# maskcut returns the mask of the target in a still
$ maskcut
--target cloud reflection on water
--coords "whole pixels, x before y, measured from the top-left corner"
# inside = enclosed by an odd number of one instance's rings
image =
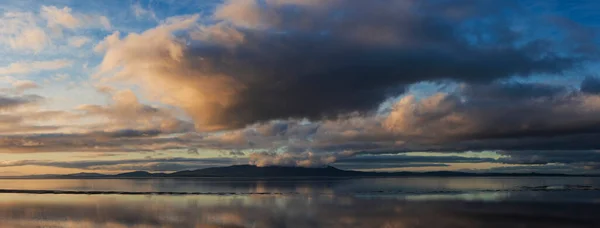
[[[480,202],[452,201],[411,201],[377,198],[367,199],[348,196],[340,197],[333,196],[328,197],[288,196],[283,197],[263,196],[183,196],[83,196],[63,195],[51,196],[14,194],[4,198],[0,204],[0,227],[264,227],[268,228],[303,227],[476,227],[597,227],[600,223],[597,213],[600,212],[600,205],[592,204],[570,203]]]
[[[292,180],[206,179],[194,179],[70,180],[0,180],[0,189],[35,190],[106,191],[205,192],[205,195],[124,195],[84,194],[80,195],[60,194],[24,194],[12,193],[0,194],[0,228],[57,227],[85,228],[90,227],[171,227],[176,228],[195,227],[314,228],[332,228],[375,227],[379,228],[438,227],[545,227],[600,227],[600,219],[597,215],[600,210],[600,191],[593,190],[530,188],[538,186],[558,186],[581,185],[600,186],[600,179],[588,177],[582,178],[530,177],[516,178],[393,178]],[[255,194],[251,193],[291,193],[295,194]],[[520,190],[524,186],[529,186],[528,190]],[[225,192],[233,194],[218,195]]]

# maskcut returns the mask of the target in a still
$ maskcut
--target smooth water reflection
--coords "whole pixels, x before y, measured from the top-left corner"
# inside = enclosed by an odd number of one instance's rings
[[[429,201],[421,202],[385,199],[365,199],[350,197],[325,197],[313,198],[301,196],[262,196],[258,197],[214,196],[77,196],[56,195],[49,197],[37,195],[27,195],[12,194],[9,199],[5,196],[0,205],[0,227],[270,227],[307,227],[433,227],[600,227],[600,219],[597,215],[600,210],[600,205],[595,204],[503,202],[487,203],[456,201]]]
[[[62,190],[85,191],[93,190],[102,191],[129,191],[152,192],[208,192],[213,193],[224,192],[247,193],[288,193],[292,192],[301,193],[333,194],[354,193],[377,191],[394,191],[417,192],[447,191],[466,192],[486,190],[508,190],[526,187],[568,185],[586,185],[600,187],[600,178],[594,177],[464,177],[424,177],[414,178],[408,177],[406,178],[359,178],[317,179],[249,179],[220,178],[182,179],[42,179],[0,179],[0,189],[47,190]]]
[[[524,187],[578,185],[600,186],[599,178],[564,178],[536,177],[532,178],[408,178],[289,180],[208,179],[100,180],[0,180],[0,189],[59,190],[85,191],[204,192],[209,194],[172,196],[164,195],[125,195],[19,194],[10,193],[0,194],[0,227],[185,227],[253,227],[257,228],[314,227],[376,227],[380,228],[439,227],[600,227],[600,190],[567,189],[534,191],[520,190]],[[286,193],[274,195],[244,194],[245,193]],[[223,192],[242,194],[218,195]]]

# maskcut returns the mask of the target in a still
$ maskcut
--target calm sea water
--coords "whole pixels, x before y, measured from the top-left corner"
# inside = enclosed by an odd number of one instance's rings
[[[0,180],[0,208],[0,227],[266,227],[484,227],[600,227],[600,178],[569,177],[565,178],[550,177],[488,178],[428,178],[321,179],[317,180],[297,179],[278,179],[264,180],[211,178],[205,179],[137,179],[101,180],[93,179],[71,180]]]

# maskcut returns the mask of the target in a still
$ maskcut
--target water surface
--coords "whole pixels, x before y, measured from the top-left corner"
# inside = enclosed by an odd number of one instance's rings
[[[576,177],[523,177],[509,178],[495,177],[437,178],[420,178],[320,179],[316,180],[302,179],[231,179],[215,178],[193,179],[122,179],[102,180],[98,179],[22,180],[0,180],[0,190],[23,190],[86,191],[86,194],[38,194],[6,193],[0,194],[0,227],[530,227],[600,227],[600,187],[600,178]],[[197,193],[202,195],[156,195],[164,192]],[[142,195],[119,194],[124,192],[146,192]]]

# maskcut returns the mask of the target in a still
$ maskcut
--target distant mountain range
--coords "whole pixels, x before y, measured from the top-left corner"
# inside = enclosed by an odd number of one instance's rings
[[[551,174],[537,173],[475,173],[446,171],[424,172],[368,172],[344,170],[329,166],[321,168],[288,167],[274,166],[260,167],[249,165],[236,165],[232,166],[208,168],[182,171],[171,173],[152,173],[144,171],[138,171],[111,175],[95,173],[81,173],[62,175],[41,175],[14,177],[10,178],[49,178],[72,179],[100,179],[121,178],[125,179],[130,178],[199,178],[203,177],[252,178],[268,178],[291,177],[313,177],[317,178],[328,177],[401,177],[406,176],[425,177],[429,176],[436,177],[475,177],[480,176],[484,177],[495,176],[587,176],[585,175]]]

